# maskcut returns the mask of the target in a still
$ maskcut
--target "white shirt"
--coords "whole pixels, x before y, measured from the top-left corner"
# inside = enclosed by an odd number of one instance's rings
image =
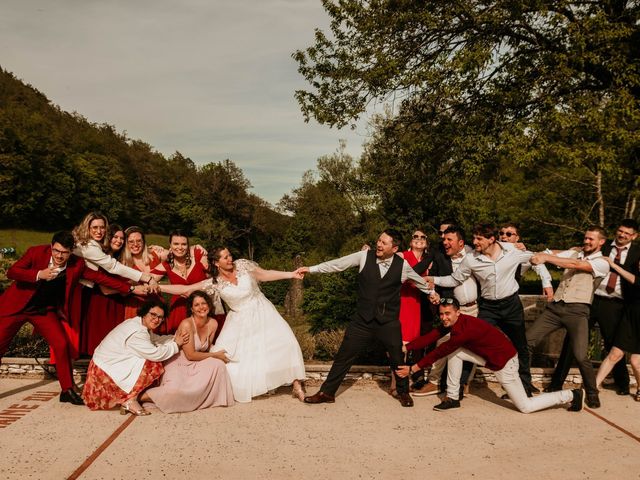
[[[621,278],[619,274],[612,269],[610,269],[610,273],[606,276],[595,291],[595,295],[607,298],[613,298],[622,299]],[[617,276],[614,292],[610,293],[606,292],[606,287],[609,280],[609,276],[614,272]],[[620,260],[621,266],[625,262],[628,254],[629,248],[631,244],[627,244],[625,247],[621,247]],[[614,241],[611,242],[612,247],[608,257],[614,260],[618,252],[618,247]]]
[[[434,277],[434,284],[445,287],[455,287],[461,284],[472,275],[477,279],[481,289],[481,297],[490,300],[499,300],[515,294],[520,289],[514,274],[521,264],[527,264],[534,253],[529,251],[522,251],[516,248],[514,244],[503,242],[496,242],[501,249],[498,257],[495,261],[481,253],[474,251],[471,255],[467,254],[456,271],[446,277]],[[548,283],[551,286],[550,277],[547,270],[549,276]]]
[[[600,250],[594,252],[585,257],[584,252],[580,251],[578,254],[577,259],[587,261],[591,266],[594,279],[601,278],[608,276],[610,269],[609,263],[605,259]],[[559,253],[555,256],[562,258],[571,258],[575,252],[572,250],[567,250]]]
[[[453,291],[453,295],[461,305],[467,305],[477,301],[477,292],[478,294],[477,284],[472,275],[461,284],[455,287]],[[457,271],[465,257],[469,254],[465,248],[455,257],[450,257],[453,272]]]
[[[146,360],[158,362],[167,360],[177,353],[179,349],[172,335],[159,336],[149,332],[147,328],[142,324],[142,320],[139,316],[124,321],[113,329],[102,341],[95,351],[92,360],[97,366],[110,376],[113,381],[124,391],[130,393],[139,377]]]
[[[340,272],[352,267],[358,266],[360,272],[364,268],[367,258],[368,251],[364,250],[352,254],[309,267],[310,273],[331,273]],[[433,293],[428,287],[424,279],[416,273],[406,260],[402,259],[403,261],[401,277],[401,283],[411,279],[418,289],[428,294]],[[393,260],[393,256],[383,261],[376,259],[380,270],[381,277],[385,276],[389,269]]]

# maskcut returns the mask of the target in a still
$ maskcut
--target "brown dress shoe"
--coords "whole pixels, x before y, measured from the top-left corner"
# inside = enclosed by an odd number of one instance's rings
[[[307,396],[303,399],[305,403],[313,404],[326,403],[335,403],[335,397],[331,395],[325,393],[319,390],[315,395]]]
[[[413,407],[414,405],[413,399],[411,397],[408,393],[398,393],[398,397],[397,397],[400,403],[403,407]]]

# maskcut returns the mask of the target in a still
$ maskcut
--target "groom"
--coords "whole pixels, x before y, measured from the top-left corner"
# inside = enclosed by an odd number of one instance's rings
[[[396,378],[398,399],[403,407],[413,407],[413,401],[409,394],[409,385],[408,378],[400,378],[395,372],[398,367],[405,364],[399,318],[401,284],[411,279],[421,291],[435,295],[428,287],[426,283],[411,267],[405,260],[396,254],[399,248],[400,236],[396,230],[386,229],[379,236],[375,250],[362,251],[310,267],[302,267],[299,271],[303,273],[324,273],[339,272],[355,266],[359,266],[357,311],[347,328],[343,340],[327,378],[315,395],[305,397],[305,403],[334,403],[336,391],[360,352],[376,338],[382,342],[389,354],[392,369]]]

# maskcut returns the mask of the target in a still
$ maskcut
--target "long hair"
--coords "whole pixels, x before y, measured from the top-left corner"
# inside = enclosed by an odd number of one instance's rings
[[[114,258],[119,259],[119,258],[124,250],[125,245],[124,240],[122,246],[119,251],[114,252],[111,248],[111,241],[114,235],[119,231],[123,231],[123,235],[124,233],[123,228],[119,224],[113,223],[109,225],[107,232],[108,232],[109,249],[108,253]]]
[[[196,290],[190,294],[186,301],[187,316],[193,316],[193,304],[196,298],[203,298],[206,302],[209,308],[208,316],[211,317],[215,314],[215,309],[211,297],[201,290]]]
[[[95,220],[103,220],[105,224],[105,235],[100,245],[102,250],[106,252],[109,248],[109,237],[107,234],[109,227],[109,223],[107,217],[102,213],[94,211],[85,216],[78,226],[75,227],[72,232],[76,243],[84,246],[88,244],[91,239],[90,230],[90,224]]]
[[[124,232],[125,236],[125,241],[122,252],[121,257],[122,257],[121,262],[125,265],[131,267],[135,267],[133,255],[129,249],[128,240],[130,235],[134,233],[138,233],[141,235],[142,243],[142,250],[141,254],[144,265],[149,265],[151,261],[151,257],[148,251],[146,242],[146,238],[144,232],[140,227],[136,226],[132,226],[127,228]]]
[[[185,264],[187,271],[190,267],[192,262],[190,251],[190,247],[189,238],[182,230],[177,229],[170,232],[169,237],[169,244],[170,248],[173,237],[183,237],[187,239],[187,250],[185,254]],[[175,257],[172,251],[170,251],[167,257],[167,260],[172,270],[174,267],[175,261]]]
[[[219,270],[215,263],[220,259],[222,251],[227,250],[227,247],[222,246],[218,246],[213,249],[209,251],[207,256],[209,265],[209,272],[212,278],[212,280],[215,284],[217,282],[217,278],[219,274]]]

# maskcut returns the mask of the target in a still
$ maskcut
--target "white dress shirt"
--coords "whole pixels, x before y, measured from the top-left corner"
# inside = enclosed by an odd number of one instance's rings
[[[486,255],[475,251],[471,254],[467,254],[455,272],[448,276],[440,277],[434,277],[434,284],[445,287],[455,287],[460,285],[472,275],[476,278],[480,286],[482,298],[489,300],[499,300],[515,294],[520,289],[514,274],[521,264],[528,263],[534,252],[518,250],[513,243],[501,242],[496,242],[501,249],[498,257],[495,261]]]
[[[358,266],[360,272],[364,268],[367,258],[368,250],[364,250],[352,254],[309,267],[310,273],[331,273],[340,272],[352,267]],[[406,260],[402,259],[403,261],[401,277],[401,284],[410,279],[415,284],[417,288],[427,294],[431,294],[433,290],[429,289],[424,279],[413,270]],[[381,277],[385,276],[389,269],[393,260],[393,256],[384,260],[376,259],[378,265],[380,270]]]
[[[478,293],[477,284],[473,276],[470,276],[462,283],[454,288],[453,294],[460,304],[461,305],[467,305],[476,302]],[[472,254],[468,253],[466,249],[462,249],[455,257],[450,257],[453,272],[457,271],[465,257]]]
[[[620,275],[612,269],[610,269],[610,273],[606,276],[595,291],[595,295],[606,298],[611,298],[622,299],[621,280]],[[613,273],[618,274],[614,290],[611,294],[606,291],[606,287],[609,280],[609,276]],[[628,244],[624,247],[621,247],[620,260],[621,265],[625,263],[629,250],[630,244]],[[618,252],[618,247],[614,241],[610,242],[612,247],[608,257],[614,260]]]
[[[605,259],[600,250],[592,253],[585,257],[584,252],[580,251],[578,254],[577,259],[587,261],[591,266],[594,279],[607,277],[610,270],[609,264]],[[571,258],[576,252],[572,250],[567,250],[559,253],[555,256],[562,258]]]

